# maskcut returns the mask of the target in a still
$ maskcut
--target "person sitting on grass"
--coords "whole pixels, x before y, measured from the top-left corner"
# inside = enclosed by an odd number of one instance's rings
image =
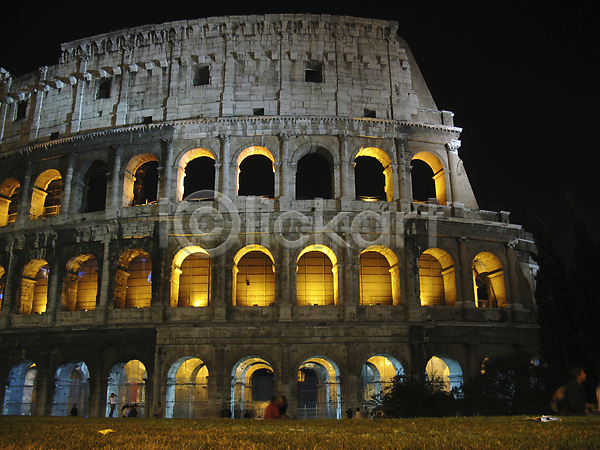
[[[564,396],[562,408],[560,410],[561,415],[585,415],[589,413],[593,410],[593,406],[586,402],[585,393],[582,383],[586,380],[586,374],[582,367],[573,367],[571,371],[573,378],[571,381],[564,386]]]
[[[137,404],[132,404],[127,417],[130,418],[134,418],[138,417]]]
[[[277,398],[276,396],[272,396],[270,400],[270,404],[266,407],[264,419],[279,419],[280,417],[279,406],[277,403]]]

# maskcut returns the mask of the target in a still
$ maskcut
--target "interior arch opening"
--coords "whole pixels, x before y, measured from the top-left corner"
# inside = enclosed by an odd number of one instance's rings
[[[274,371],[270,364],[262,358],[254,356],[249,356],[237,362],[232,371],[231,402],[231,407],[232,417],[237,418],[264,418],[264,412],[269,403],[269,399],[274,395],[274,385],[273,381]]]
[[[21,280],[19,310],[20,314],[40,314],[46,311],[48,290],[49,264],[44,260],[40,259],[36,259],[31,261],[23,268]]]
[[[131,158],[126,167],[124,177],[123,206],[135,206],[153,203],[157,202],[158,188],[158,168],[159,162],[157,157],[152,154],[142,154]]]
[[[20,187],[19,181],[15,178],[9,178],[0,185],[0,227],[8,225],[15,222],[19,203]]]
[[[380,396],[384,393],[385,389],[393,385],[395,376],[404,376],[404,369],[402,365],[396,358],[384,354],[372,356],[363,366],[361,372],[363,391],[363,403],[380,400]]]
[[[413,190],[413,201],[419,203],[429,202],[432,197],[436,199],[437,204],[442,205],[446,205],[447,199],[445,174],[443,166],[438,157],[429,152],[420,152],[415,155],[411,161],[411,170]],[[432,192],[432,181],[434,190]]]
[[[454,262],[448,253],[438,248],[434,248],[425,250],[419,259],[419,277],[421,305],[426,306],[452,306],[456,304],[457,296],[456,287]]]
[[[458,361],[451,357],[446,355],[438,355],[432,357],[428,362],[426,366],[426,377],[427,381],[434,383],[438,389],[449,392],[453,389],[462,387],[463,375],[461,366]]]
[[[170,368],[168,373],[166,397],[165,417],[170,418],[197,418],[206,417],[210,414],[208,399],[208,379],[209,373],[205,363],[201,359],[189,356],[178,359]]]
[[[11,368],[6,384],[3,409],[3,415],[30,415],[35,414],[35,408],[37,397],[36,381],[37,373],[37,368],[36,364],[29,360],[24,360]]]
[[[243,151],[238,158],[238,196],[259,196],[267,198],[274,198],[275,189],[274,178],[275,173],[274,158],[270,151],[263,147],[258,147],[254,146]]]
[[[106,207],[106,203],[108,176],[109,171],[107,165],[102,161],[95,161],[87,172],[85,179],[85,185],[83,193],[84,202],[82,212],[87,213],[100,211],[104,211]]]
[[[335,254],[330,248],[320,245],[312,245],[302,250],[298,257],[297,264],[297,276],[296,285],[297,305],[302,306],[315,306],[332,305],[338,303],[338,271],[337,258]]]
[[[55,376],[55,390],[52,405],[51,416],[68,416],[74,404],[76,406],[80,417],[87,417],[88,413],[89,380],[90,376],[87,365],[82,361],[77,361],[64,364],[57,369]]]
[[[234,258],[233,277],[233,297],[235,306],[269,306],[274,304],[275,300],[275,273],[274,260],[272,255],[266,248],[259,245],[248,246],[238,252]]]
[[[501,307],[506,307],[506,290],[504,273],[502,264],[498,258],[493,254],[489,252],[481,252],[474,258],[472,267],[473,269],[473,279],[476,305],[479,307],[490,307],[494,308]]]
[[[144,364],[138,360],[131,360],[126,363],[120,363],[113,366],[109,374],[106,399],[106,417],[108,417],[110,412],[110,395],[114,393],[117,397],[117,405],[116,410],[121,417],[125,408],[136,403],[137,407],[138,417],[146,417],[145,410],[145,385],[147,378],[147,372]]]
[[[33,185],[31,202],[30,215],[31,219],[46,218],[58,215],[60,211],[63,182],[60,172],[54,169],[50,169],[41,173],[37,178]]]
[[[399,266],[397,257],[390,249],[380,246],[374,246],[366,249],[362,252],[359,258],[360,292],[360,304],[365,305],[395,305],[400,303],[400,289]]]
[[[116,276],[115,301],[116,308],[143,308],[151,306],[152,294],[152,264],[151,259],[147,252],[140,249],[132,249],[123,253],[119,260]]]
[[[301,200],[314,199],[318,198],[329,199],[333,199],[333,187],[332,164],[331,160],[319,153],[311,153],[302,157],[297,163],[296,182],[296,199]]]
[[[298,410],[297,417],[303,419],[337,419],[341,418],[341,394],[339,382],[340,371],[337,365],[325,357],[317,356],[305,360],[300,366],[297,375],[297,398]]]
[[[360,156],[355,159],[355,191],[357,200],[368,201],[386,201],[385,184],[385,177],[382,166],[378,160],[372,157],[366,156]]]
[[[69,311],[82,311],[93,310],[96,308],[98,285],[98,264],[96,258],[92,255],[80,255],[71,259],[67,265],[67,273],[64,281],[62,298],[65,309]]]
[[[211,153],[210,156],[200,156],[187,162],[182,175],[183,191],[182,197],[187,201],[197,201],[203,199],[203,196],[193,195],[205,191],[214,191],[215,185],[215,162],[214,157]]]
[[[200,307],[209,306],[211,293],[211,275],[210,258],[207,252],[200,247],[193,246],[189,246],[180,250],[175,256],[173,260],[171,276],[171,307]]]

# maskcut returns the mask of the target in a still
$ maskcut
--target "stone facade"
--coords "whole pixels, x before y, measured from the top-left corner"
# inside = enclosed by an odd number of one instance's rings
[[[289,396],[291,416],[339,417],[342,410],[365,403],[367,360],[381,355],[401,373],[423,377],[431,357],[440,358],[448,367],[450,381],[476,374],[485,356],[521,350],[538,353],[531,237],[520,226],[509,223],[507,212],[480,211],[458,152],[461,129],[454,126],[451,112],[438,110],[406,43],[396,36],[396,22],[309,14],[209,18],[145,26],[63,44],[60,64],[17,78],[0,71],[0,217],[0,275],[4,281],[0,319],[0,378],[6,387],[26,385],[16,367],[32,370],[28,408],[16,413],[63,414],[55,405],[65,379],[60,370],[83,373],[86,394],[67,396],[86,400],[86,415],[104,416],[117,365],[140,360],[147,371],[138,379],[147,417],[149,405],[162,400],[171,416],[214,416],[222,409],[260,408],[257,380],[251,394],[244,394],[257,370],[271,371],[273,391]],[[272,300],[258,306],[241,300],[241,262],[248,254],[264,255],[272,274]],[[208,254],[207,302],[199,307],[178,305],[186,254]],[[208,372],[195,413],[177,413],[178,366],[192,358],[201,360]],[[298,199],[301,160],[308,155],[321,155],[331,175],[331,198]],[[333,283],[331,297],[300,301],[300,268],[306,253],[325,255],[325,288]],[[273,174],[272,192],[264,195],[240,195],[244,160],[269,158]],[[194,178],[189,163],[199,158],[209,158],[214,166],[214,192],[201,201],[184,201],[186,180]],[[373,158],[381,164],[384,198],[378,201],[358,195],[359,158]],[[365,252],[382,255],[387,275],[379,277],[391,289],[382,301],[367,301]],[[149,304],[129,303],[131,264],[141,254],[151,265]],[[73,307],[83,261],[97,261],[97,291],[93,307]],[[425,162],[434,174],[435,198],[425,202],[413,198],[412,162]],[[137,188],[147,163],[156,163],[158,176],[157,198],[139,203]],[[97,188],[94,173],[104,180],[102,208],[90,212],[90,190]],[[319,385],[318,400],[307,400],[303,378],[315,374]],[[48,209],[54,180],[60,180],[58,207]],[[46,301],[39,314],[30,314],[40,297]],[[245,283],[249,288],[254,279],[248,268]],[[48,281],[38,281],[43,269]]]

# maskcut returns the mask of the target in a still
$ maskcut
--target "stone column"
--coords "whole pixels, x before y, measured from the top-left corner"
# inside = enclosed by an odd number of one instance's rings
[[[107,214],[108,217],[113,218],[118,217],[119,213],[122,206],[122,199],[121,202],[119,198],[120,188],[120,173],[122,153],[123,149],[121,145],[116,145],[112,147],[114,153],[114,157],[112,174],[111,191],[111,197],[110,214]]]
[[[459,182],[458,178],[457,169],[459,162],[458,150],[461,145],[461,141],[453,139],[448,143],[446,145],[448,155],[449,167],[449,174],[451,191],[450,196],[448,196],[447,200],[453,202],[460,202],[460,195]]]
[[[464,237],[460,237],[458,240],[459,254],[459,261],[460,285],[462,293],[462,308],[472,308],[476,307],[475,303],[472,276],[472,271],[467,254],[467,245],[468,239]]]
[[[349,135],[345,133],[338,135],[339,143],[340,147],[339,151],[340,157],[340,185],[341,199],[346,202],[354,200],[355,196],[354,189],[354,173],[350,170],[349,151]]]
[[[399,192],[398,196],[401,206],[401,211],[406,212],[410,212],[410,206],[412,203],[412,183],[410,167],[410,152],[408,149],[408,143],[405,137],[396,137],[394,141],[396,149],[396,153],[398,162],[397,175],[399,179]]]
[[[524,309],[521,303],[521,299],[519,297],[519,293],[517,275],[516,271],[519,270],[519,263],[514,250],[516,242],[508,242],[505,249],[507,258],[507,265],[508,280],[509,282],[507,286],[507,304],[509,301],[513,311],[518,311]]]
[[[94,313],[94,322],[100,324],[106,322],[107,318],[108,299],[111,293],[109,288],[110,282],[110,242],[113,234],[109,231],[108,236],[103,241],[103,253],[99,295],[96,309]]]
[[[230,194],[234,189],[231,185],[232,182],[231,177],[231,151],[230,147],[231,143],[231,136],[227,135],[220,135],[219,137],[221,141],[222,163],[222,182],[220,188],[220,192],[227,197],[231,198]]]
[[[31,205],[30,201],[31,197],[31,178],[32,166],[30,162],[26,162],[26,169],[23,182],[21,186],[20,201],[18,209],[18,213],[15,225],[18,228],[22,228],[29,221],[30,217],[30,209]]]
[[[292,191],[292,184],[291,182],[292,178],[290,172],[290,166],[289,143],[290,135],[282,133],[278,135],[280,141],[281,169],[279,175],[279,185],[281,186],[280,191],[281,196],[280,203],[290,201],[294,198]]]
[[[47,304],[45,322],[47,319],[48,323],[54,323],[56,310],[57,311],[63,310],[60,306],[61,298],[59,279],[60,263],[58,255],[55,253],[53,260],[50,263],[50,270],[48,283],[47,300]]]
[[[70,212],[71,204],[71,191],[73,176],[75,159],[76,155],[74,153],[70,153],[68,159],[68,165],[66,175],[64,180],[63,189],[63,193],[61,201],[60,216],[66,221]]]
[[[10,324],[10,315],[13,310],[13,306],[15,303],[16,295],[19,290],[17,289],[13,289],[13,281],[14,267],[16,263],[16,257],[13,252],[14,246],[14,240],[9,237],[6,248],[9,258],[9,259],[5,274],[5,285],[0,313],[0,328],[7,328]]]

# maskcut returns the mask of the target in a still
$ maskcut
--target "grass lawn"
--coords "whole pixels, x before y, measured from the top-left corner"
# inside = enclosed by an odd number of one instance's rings
[[[425,419],[347,420],[312,421],[308,420],[283,420],[279,421],[208,419],[189,420],[149,419],[102,419],[39,417],[0,417],[0,448],[5,450],[72,449],[171,449],[175,450],[198,449],[389,449],[600,449],[600,417],[565,418],[562,422],[542,423],[523,421],[518,417]],[[111,428],[114,432],[103,435],[98,431]]]

